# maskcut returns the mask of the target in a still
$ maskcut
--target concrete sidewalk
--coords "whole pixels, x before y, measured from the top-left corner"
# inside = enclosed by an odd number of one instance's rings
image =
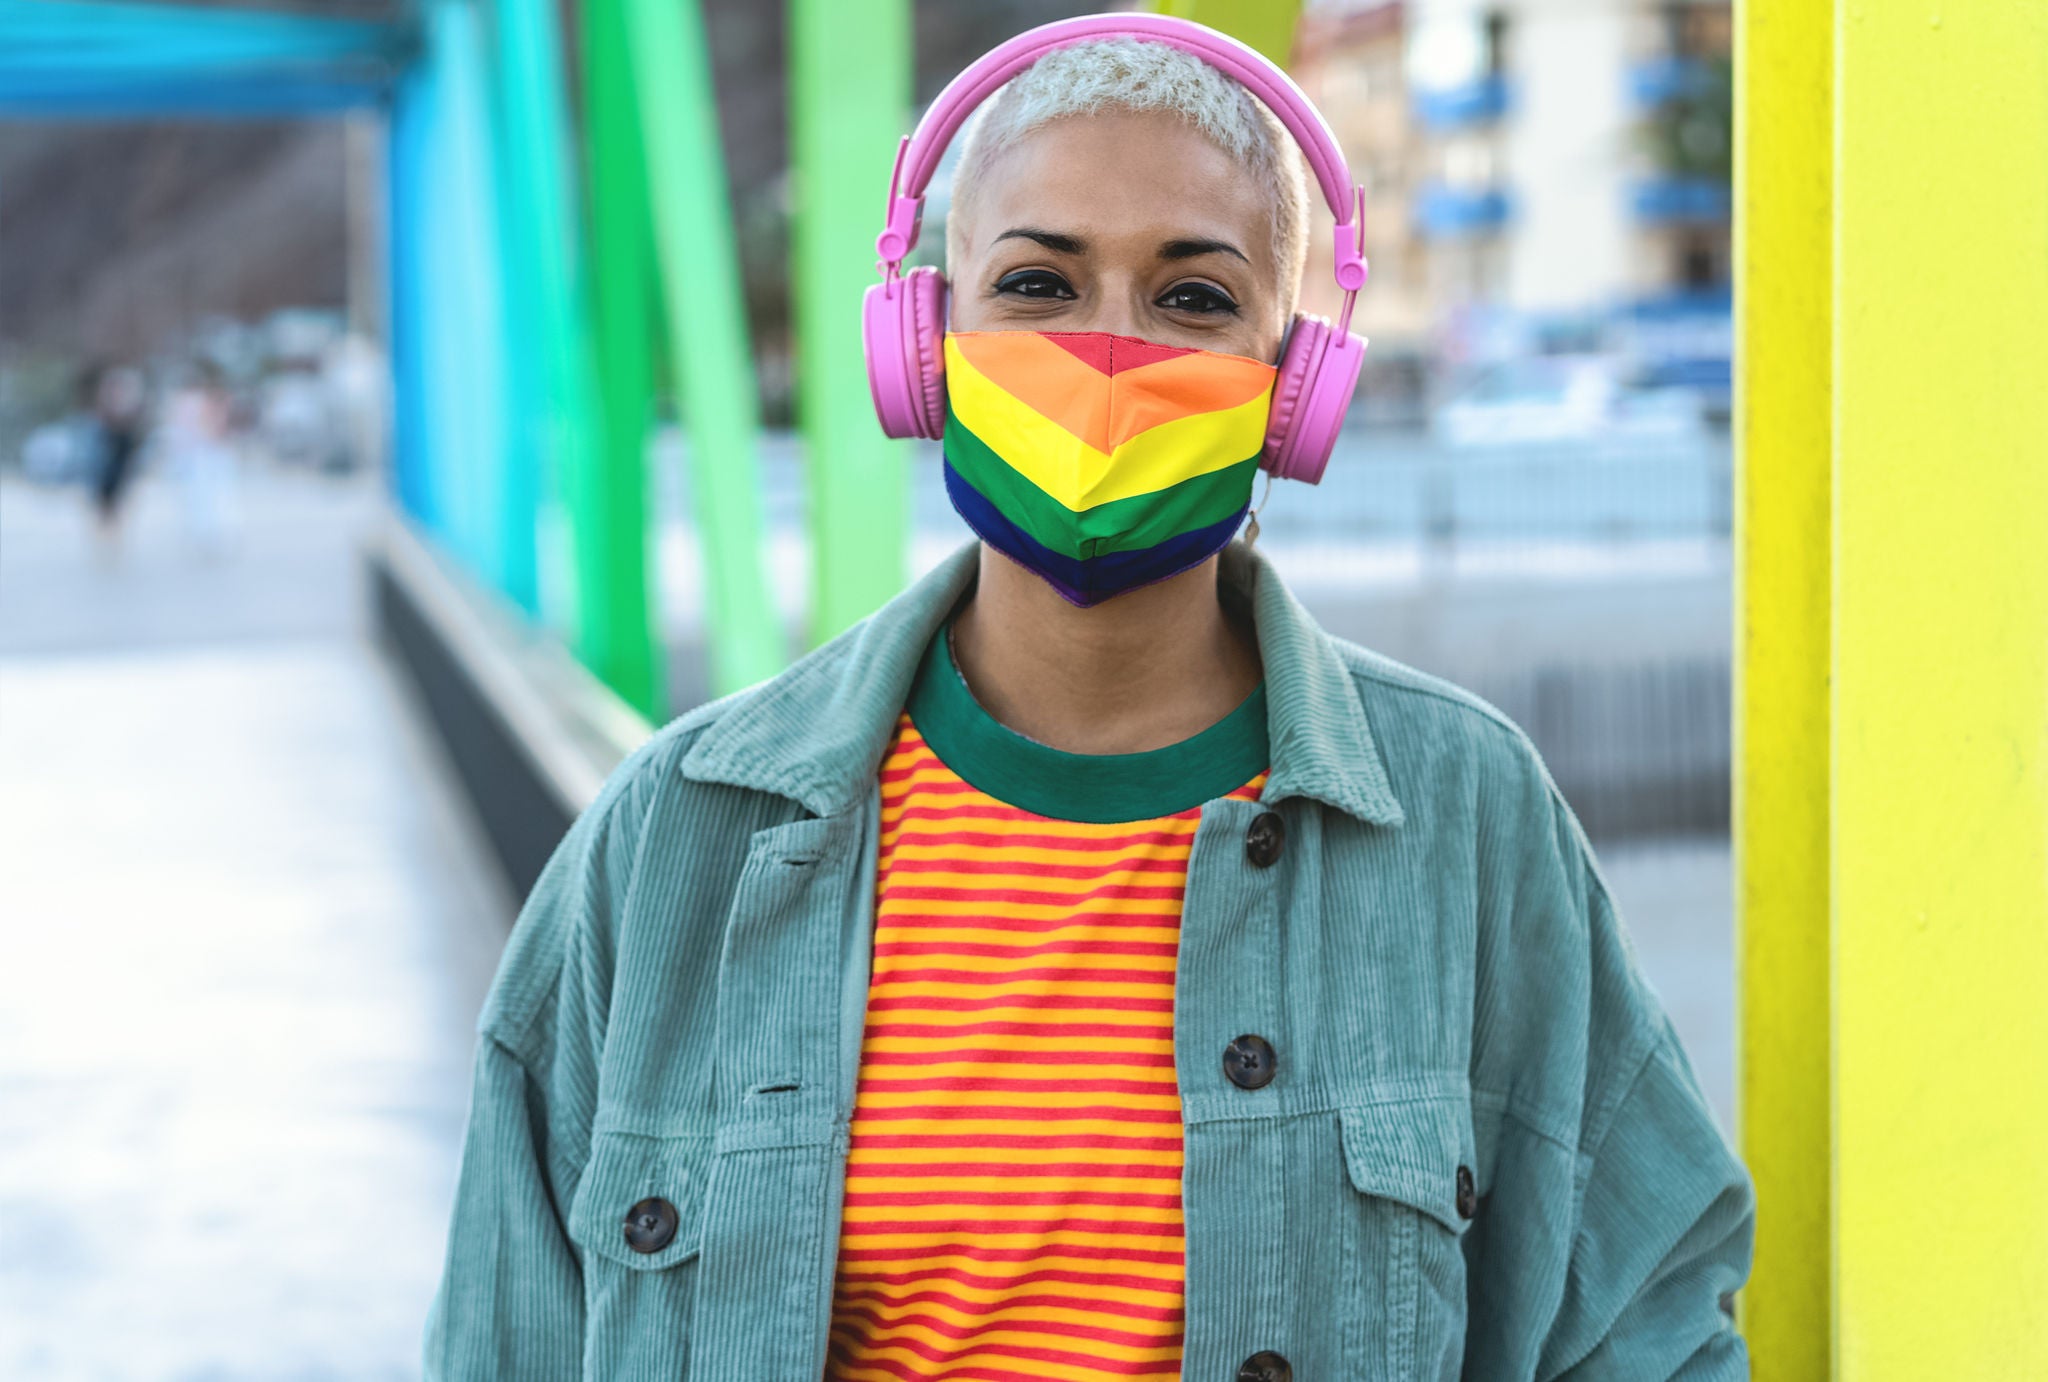
[[[438,1271],[467,1097],[475,1018],[514,907],[400,685],[360,634],[353,540],[375,497],[366,486],[286,476],[248,495],[256,531],[238,559],[206,564],[183,550],[163,494],[145,490],[120,562],[103,566],[49,493],[0,492],[0,627],[0,937],[0,1375],[11,1380],[372,1378],[417,1377],[421,1324]]]

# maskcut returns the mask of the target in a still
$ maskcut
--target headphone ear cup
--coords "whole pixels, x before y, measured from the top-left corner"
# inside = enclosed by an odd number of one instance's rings
[[[1279,365],[1261,466],[1278,477],[1318,483],[1326,468],[1356,388],[1366,343],[1363,338],[1351,333],[1338,334],[1325,317],[1296,314]]]
[[[863,299],[863,343],[872,399],[883,432],[892,438],[937,438],[942,435],[945,406],[943,345],[946,281],[934,266],[920,266],[893,280],[868,287]]]
[[[906,327],[910,346],[907,355],[911,363],[909,402],[918,425],[914,435],[929,439],[943,438],[946,408],[944,340],[949,283],[935,266],[919,266],[906,274]]]
[[[882,432],[893,439],[912,436],[915,420],[909,404],[909,390],[905,367],[907,358],[903,338],[903,312],[907,290],[901,278],[868,286],[863,297],[862,312],[863,347],[872,400]]]
[[[1278,476],[1285,476],[1280,466],[1288,451],[1295,423],[1312,374],[1320,362],[1322,347],[1330,329],[1326,319],[1297,313],[1290,324],[1275,381],[1267,431],[1260,466]]]

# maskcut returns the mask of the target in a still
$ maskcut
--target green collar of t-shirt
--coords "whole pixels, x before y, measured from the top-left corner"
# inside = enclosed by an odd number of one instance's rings
[[[1017,733],[995,719],[977,702],[951,657],[949,618],[927,645],[907,705],[918,731],[945,766],[978,790],[1009,805],[1052,818],[1097,824],[1153,819],[1198,806],[1240,787],[1268,765],[1268,733],[1264,680],[1223,719],[1187,739],[1152,750],[1123,754],[1079,754],[1057,749]]]

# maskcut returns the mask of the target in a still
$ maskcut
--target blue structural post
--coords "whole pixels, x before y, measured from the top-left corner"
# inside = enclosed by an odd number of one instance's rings
[[[537,555],[537,521],[544,488],[558,491],[575,464],[574,450],[588,444],[591,421],[587,373],[576,358],[583,348],[575,289],[575,206],[568,180],[571,156],[560,35],[553,0],[500,0],[497,10],[496,104],[501,201],[502,263],[506,313],[507,425],[505,473],[500,498],[505,593],[533,616],[541,613]]]
[[[429,157],[426,147],[434,97],[432,65],[423,61],[415,65],[396,86],[387,125],[390,363],[393,385],[390,483],[396,503],[425,531],[439,535],[444,525],[431,470],[425,399],[425,352],[423,310],[425,245],[421,233]]]
[[[483,43],[476,9],[465,0],[433,0],[425,13],[432,60],[440,64],[440,107],[429,228],[433,270],[428,280],[429,398],[435,447],[431,464],[453,481],[453,525],[461,555],[475,574],[502,591],[507,567],[499,515],[505,454],[504,320],[497,252],[499,224]]]

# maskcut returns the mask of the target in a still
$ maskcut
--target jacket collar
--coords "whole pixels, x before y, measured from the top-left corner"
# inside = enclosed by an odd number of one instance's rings
[[[803,657],[781,674],[736,695],[684,757],[680,770],[689,778],[767,791],[793,798],[819,817],[851,810],[869,793],[923,653],[938,627],[977,576],[980,542],[971,539],[867,619]],[[1265,672],[1271,767],[1261,798],[1268,803],[1299,795],[1315,799],[1364,821],[1396,827],[1406,817],[1392,790],[1353,678],[1330,639],[1284,585],[1263,553],[1234,542],[1223,550],[1218,580],[1250,601]]]

